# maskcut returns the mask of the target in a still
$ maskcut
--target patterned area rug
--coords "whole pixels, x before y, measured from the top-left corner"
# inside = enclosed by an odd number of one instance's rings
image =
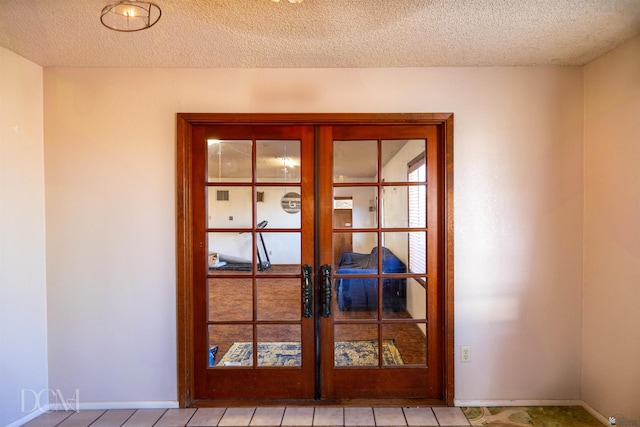
[[[516,426],[525,427],[535,426],[554,427],[585,427],[596,426],[600,427],[604,424],[602,424],[582,407],[577,406],[561,407],[550,406],[550,407],[474,407],[461,408],[473,426],[506,427],[512,427]]]
[[[359,340],[357,341],[340,341],[335,343],[335,358],[336,366],[378,366],[378,342],[373,340]],[[258,346],[258,366],[301,366],[300,342],[260,342]],[[252,366],[253,358],[253,351],[251,342],[235,342],[215,366]],[[383,340],[383,365],[403,365],[404,362],[393,339]]]
[[[336,366],[378,366],[378,340],[362,341],[341,341],[335,342],[335,348],[334,357]],[[394,339],[387,339],[382,341],[383,355],[383,365],[403,365],[404,362],[396,345]]]

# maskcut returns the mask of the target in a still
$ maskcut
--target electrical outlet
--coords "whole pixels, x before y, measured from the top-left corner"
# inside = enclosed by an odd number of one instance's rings
[[[461,346],[460,356],[461,360],[461,362],[470,362],[471,360],[470,350],[470,346]]]

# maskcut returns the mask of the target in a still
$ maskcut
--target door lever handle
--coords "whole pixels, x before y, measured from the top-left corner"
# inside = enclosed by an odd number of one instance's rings
[[[308,318],[312,317],[313,286],[312,275],[312,265],[306,264],[302,266],[303,281],[302,282],[302,292],[303,314],[303,318]]]
[[[326,264],[321,267],[322,283],[322,317],[331,317],[332,315],[331,305],[332,295],[332,284],[331,265]]]

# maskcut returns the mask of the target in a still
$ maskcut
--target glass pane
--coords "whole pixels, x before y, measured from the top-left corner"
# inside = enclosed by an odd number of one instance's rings
[[[334,233],[333,238],[335,267],[334,282],[335,304],[334,316],[339,319],[350,319],[377,318],[378,296],[378,279],[370,276],[378,273],[378,256],[377,233],[346,233]],[[370,277],[357,277],[360,275],[367,275]],[[342,275],[348,275],[351,277],[339,277]]]
[[[408,201],[409,187],[387,186],[382,188],[381,197],[382,198],[381,205],[382,212],[381,219],[381,226],[385,228],[402,227],[408,227],[409,221],[409,206]]]
[[[212,232],[208,234],[208,258],[209,274],[250,274],[252,271],[252,262],[254,253],[252,233],[224,232]]]
[[[412,365],[425,365],[427,360],[426,331],[426,323],[399,323],[395,324],[382,324],[383,344],[383,366]]]
[[[249,321],[253,319],[253,288],[251,279],[227,278],[216,278],[207,280],[208,288],[208,321]]]
[[[301,330],[300,325],[294,324],[284,324],[282,325],[259,325],[257,330],[258,332],[258,366],[279,367],[302,366],[301,347]]]
[[[382,192],[381,214],[382,227],[387,228],[422,228],[426,227],[426,185],[420,185],[418,186],[387,186],[383,187]]]
[[[426,232],[385,232],[383,235],[384,248],[383,249],[383,273],[407,273],[408,269],[407,265],[409,260],[410,241],[416,242],[422,238],[426,239]],[[426,248],[421,248],[416,245],[411,254],[417,256],[426,254]],[[412,271],[412,273],[420,273],[421,271]],[[426,266],[426,260],[423,266]]]
[[[334,366],[339,367],[345,367],[354,366],[358,367],[367,366],[379,366],[378,329],[377,325],[365,324],[337,324],[334,328]]]
[[[270,320],[300,320],[301,316],[301,278],[293,278],[291,279],[259,279],[257,282],[257,317],[259,321]]]
[[[418,181],[409,178],[409,171],[415,168],[419,164],[425,165],[425,139],[418,140],[382,140],[382,179],[386,182],[397,182]],[[425,181],[424,178],[419,181]]]
[[[211,138],[207,140],[208,148],[208,182],[251,182],[252,178],[252,140],[220,140]]]
[[[207,187],[208,228],[250,228],[252,225],[252,191],[251,187]]]
[[[269,187],[264,186],[256,188],[259,195],[261,193],[262,202],[259,197],[256,205],[258,222],[266,220],[269,228],[300,228],[301,224],[301,208],[300,197],[301,191],[300,187]]]
[[[334,280],[335,300],[333,314],[335,319],[341,320],[348,319],[376,319],[378,311],[378,279],[374,277],[343,277]]]
[[[373,252],[377,252],[377,233],[371,232],[358,232],[354,233],[348,232],[334,232],[333,237],[333,244],[334,262],[336,266],[336,272],[341,268],[364,268],[365,264],[368,269],[377,269],[377,257]]]
[[[372,228],[377,226],[377,187],[339,187],[334,189],[334,204],[338,201],[342,200],[351,201],[353,207],[350,209],[334,209],[334,228]]]
[[[362,141],[334,141],[334,150],[333,179],[335,183],[346,182],[377,182],[378,172],[378,149],[376,140],[366,140]]]
[[[427,299],[426,288],[426,277],[420,278],[392,279],[385,293],[383,289],[383,305],[388,308],[383,314],[383,318],[387,319],[396,318],[408,318],[422,320],[426,320]],[[398,288],[394,289],[394,285],[400,283]],[[394,292],[396,289],[400,291],[398,295]],[[396,284],[392,280],[397,280]]]
[[[300,141],[294,140],[258,140],[256,147],[256,169],[258,182],[283,182],[300,183]]]
[[[401,232],[388,232],[383,234],[386,249],[383,262],[383,273],[403,273],[408,272],[418,274],[427,274],[427,232],[411,232],[407,233]]]
[[[237,366],[253,366],[253,330],[251,325],[210,325],[208,329],[209,334],[208,366],[212,367]]]
[[[258,234],[258,251],[259,259],[265,267],[259,273],[264,274],[283,273],[300,274],[301,268],[301,233],[297,232],[263,232]]]
[[[383,316],[387,318],[391,317],[395,318],[399,317],[403,317],[406,312],[406,305],[407,283],[406,278],[401,278],[394,277],[390,278],[383,278],[382,281]]]

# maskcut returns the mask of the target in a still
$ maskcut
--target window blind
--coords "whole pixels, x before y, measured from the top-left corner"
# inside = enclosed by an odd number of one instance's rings
[[[414,228],[424,228],[426,225],[426,186],[420,185],[418,186],[410,186],[408,190],[408,215],[409,227]],[[409,270],[413,273],[417,273],[426,274],[426,248],[426,233],[423,231],[409,232]],[[426,182],[426,167],[424,159],[424,155],[421,155],[418,162],[412,161],[409,165],[408,182]]]

